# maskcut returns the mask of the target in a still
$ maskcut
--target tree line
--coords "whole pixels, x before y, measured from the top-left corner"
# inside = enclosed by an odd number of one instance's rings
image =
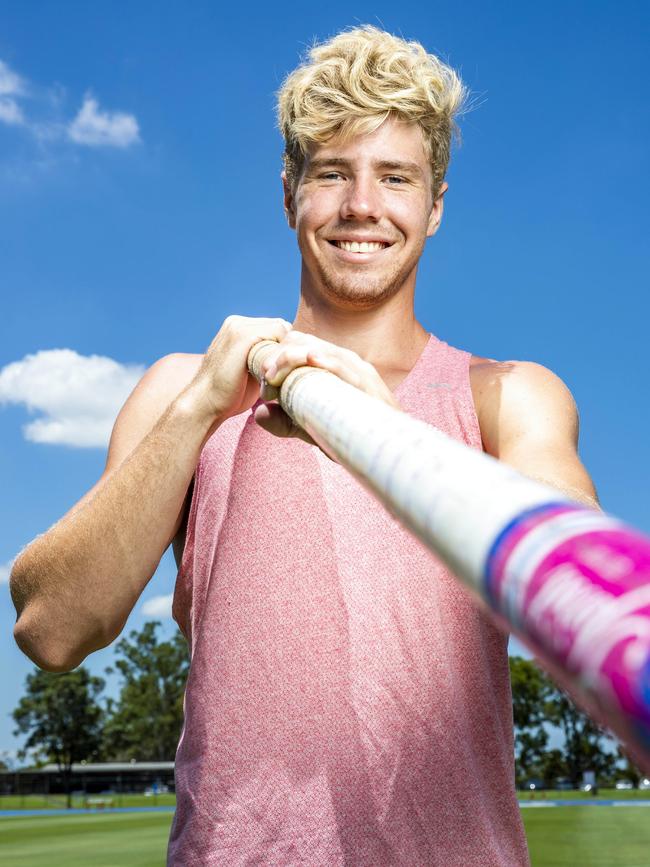
[[[93,675],[82,665],[71,673],[53,674],[36,669],[26,677],[25,693],[12,714],[17,726],[14,734],[26,736],[19,758],[23,760],[29,755],[34,762],[56,762],[63,777],[69,801],[72,764],[84,761],[173,761],[183,722],[183,696],[189,665],[188,647],[180,632],[170,640],[160,641],[157,633],[160,623],[152,621],[146,623],[140,632],[133,630],[116,644],[114,665],[105,670],[107,675],[117,674],[119,681],[118,699],[103,696],[106,683],[104,678]]]
[[[135,630],[116,644],[114,665],[105,672],[119,676],[118,698],[104,697],[105,681],[82,666],[68,674],[53,674],[37,670],[27,676],[25,694],[12,714],[17,726],[15,734],[25,736],[21,759],[30,754],[33,760],[56,762],[69,787],[72,764],[84,761],[168,761],[174,758],[183,720],[183,696],[189,665],[187,644],[179,632],[171,640],[158,640],[158,622],[147,622],[139,632]],[[586,771],[592,771],[602,783],[621,777],[638,784],[641,774],[619,749],[611,736],[582,712],[533,661],[514,656],[510,660],[515,736],[516,779],[520,787],[533,778],[552,788],[562,778],[578,788]],[[560,733],[560,746],[548,747],[553,729]]]
[[[629,760],[612,734],[597,724],[580,709],[563,690],[559,688],[534,661],[514,656],[510,660],[515,738],[515,759],[517,783],[521,788],[530,780],[536,780],[551,789],[562,779],[577,789],[583,781],[585,772],[593,772],[600,784],[612,783],[616,779],[625,779],[637,785],[642,776],[638,768]],[[559,731],[561,747],[548,748],[553,728]]]

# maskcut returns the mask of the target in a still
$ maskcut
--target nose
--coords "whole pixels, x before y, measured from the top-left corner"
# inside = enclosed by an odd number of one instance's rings
[[[346,193],[341,204],[341,218],[348,220],[352,219],[363,220],[379,220],[381,213],[381,194],[373,178],[366,176],[357,176],[346,185]]]

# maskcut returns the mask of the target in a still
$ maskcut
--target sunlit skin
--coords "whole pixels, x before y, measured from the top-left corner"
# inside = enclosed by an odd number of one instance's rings
[[[293,327],[266,366],[265,375],[272,388],[261,391],[269,401],[292,369],[307,364],[328,369],[353,385],[395,406],[394,390],[413,367],[429,337],[414,315],[414,295],[418,262],[427,238],[435,234],[441,223],[446,182],[433,196],[430,168],[419,126],[388,120],[373,133],[346,142],[334,141],[312,148],[293,192],[284,178],[285,208],[290,226],[296,230],[302,257],[301,297]],[[597,507],[595,489],[577,454],[577,414],[569,391],[556,376],[537,364],[513,362],[501,366],[493,360],[473,356],[470,363],[470,381],[485,450],[524,473],[554,485],[585,504]],[[255,419],[272,434],[307,438],[277,406],[269,405],[258,408]],[[331,242],[347,239],[385,241],[384,249],[367,253],[345,252]]]
[[[356,386],[394,405],[391,391],[413,367],[429,336],[415,318],[413,305],[418,262],[427,239],[436,233],[442,218],[446,183],[433,195],[431,170],[420,127],[390,118],[374,132],[347,141],[335,140],[310,148],[301,174],[292,190],[284,176],[285,209],[290,227],[295,230],[302,257],[301,295],[293,329],[265,368],[267,382],[280,383],[293,367],[306,363],[327,368]],[[272,432],[289,431],[304,438],[275,407],[261,407],[256,413],[256,420]],[[356,251],[342,249],[342,244],[352,242],[380,245],[379,249]],[[278,392],[264,387],[261,395],[268,400]]]
[[[201,449],[224,421],[251,409],[260,391],[249,374],[246,362],[251,346],[264,339],[278,342],[263,373],[272,390],[262,389],[262,397],[271,402],[290,371],[306,364],[322,367],[370,395],[396,406],[395,391],[419,359],[430,336],[415,317],[413,306],[417,264],[426,240],[440,227],[446,183],[433,196],[430,171],[419,127],[389,121],[372,134],[345,143],[332,141],[312,150],[294,191],[285,188],[285,205],[290,225],[296,230],[303,259],[301,296],[295,321],[229,316],[204,354],[175,353],[162,358],[148,370],[120,412],[112,433],[105,470],[99,481],[51,530],[37,538],[17,559],[11,573],[11,592],[17,609],[16,641],[28,656],[47,671],[67,671],[78,666],[88,654],[115,639],[171,540],[179,566],[184,546],[192,480]],[[595,489],[577,454],[578,416],[570,391],[550,370],[530,362],[501,363],[473,356],[468,374],[485,451],[523,473],[546,482],[585,504],[598,508]],[[254,416],[260,425],[278,436],[302,435],[276,403],[258,406]],[[382,241],[382,249],[365,253],[345,252],[332,241]],[[106,538],[120,538],[121,545],[107,545]]]
[[[420,127],[390,118],[374,132],[345,142],[334,140],[312,148],[306,158],[303,171],[292,192],[285,178],[285,208],[290,226],[295,229],[302,257],[301,306],[321,305],[358,310],[378,307],[400,292],[406,305],[412,305],[418,263],[427,237],[436,233],[442,217],[445,183],[433,198],[431,171]],[[337,241],[382,241],[383,249],[371,252],[348,252],[335,245]]]

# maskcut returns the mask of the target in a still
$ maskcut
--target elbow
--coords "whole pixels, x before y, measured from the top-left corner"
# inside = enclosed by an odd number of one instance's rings
[[[81,636],[72,629],[70,624],[53,625],[39,610],[34,604],[25,608],[20,615],[14,627],[14,638],[21,651],[40,669],[53,673],[63,673],[71,671],[81,665],[89,654],[111,643],[115,636],[93,634]]]
[[[14,627],[14,638],[21,651],[40,669],[54,673],[62,673],[71,671],[83,662],[85,655],[77,648],[71,647],[69,641],[56,640],[55,636],[48,635],[42,624],[28,607],[19,617]]]
[[[37,584],[29,570],[25,568],[20,557],[14,562],[9,581],[11,595],[17,614],[17,619],[13,630],[14,640],[21,651],[37,666],[45,671],[56,672],[70,671],[83,660],[71,652],[67,642],[55,640],[52,634],[50,619],[43,608],[42,599],[37,592]]]
[[[69,593],[53,594],[41,590],[41,583],[27,567],[17,560],[14,564],[10,578],[10,588],[17,614],[17,620],[14,627],[14,639],[21,650],[38,668],[55,673],[68,672],[78,667],[89,654],[110,644],[121,633],[124,623],[108,619],[83,603],[83,597],[71,598]]]

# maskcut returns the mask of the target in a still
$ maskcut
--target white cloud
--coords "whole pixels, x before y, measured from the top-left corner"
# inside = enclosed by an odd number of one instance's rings
[[[24,79],[12,70],[4,61],[0,60],[0,96],[10,96],[23,95],[26,90]]]
[[[13,561],[8,561],[5,563],[0,565],[0,585],[8,583],[11,570],[13,565]]]
[[[20,125],[24,123],[25,119],[22,111],[14,99],[7,97],[0,97],[0,121],[1,121],[9,125]]]
[[[68,136],[77,143],[89,146],[108,146],[124,148],[140,140],[138,122],[133,115],[121,112],[109,112],[100,109],[97,101],[87,94],[82,106],[73,122],[68,126]]]
[[[34,87],[0,59],[0,123],[22,127],[40,141],[67,140],[83,146],[97,146],[126,148],[140,141],[139,125],[135,115],[119,111],[108,111],[100,108],[98,101],[89,94],[85,96],[81,107],[73,120],[62,117],[61,103],[63,90],[60,85],[53,88]],[[31,97],[32,111],[26,116],[20,101],[27,96]]]
[[[142,614],[148,617],[157,617],[172,618],[172,608],[173,594],[152,597],[145,601],[141,607]]]
[[[42,414],[23,428],[25,438],[33,442],[85,447],[107,447],[114,420],[122,404],[144,372],[142,365],[124,365],[110,358],[96,355],[83,356],[69,349],[40,350],[0,369],[0,403],[23,404],[29,411]]]
[[[26,91],[24,80],[16,73],[4,62],[0,59],[0,121],[10,125],[16,125],[23,124],[25,120],[22,110],[19,105],[16,98],[24,95]]]

